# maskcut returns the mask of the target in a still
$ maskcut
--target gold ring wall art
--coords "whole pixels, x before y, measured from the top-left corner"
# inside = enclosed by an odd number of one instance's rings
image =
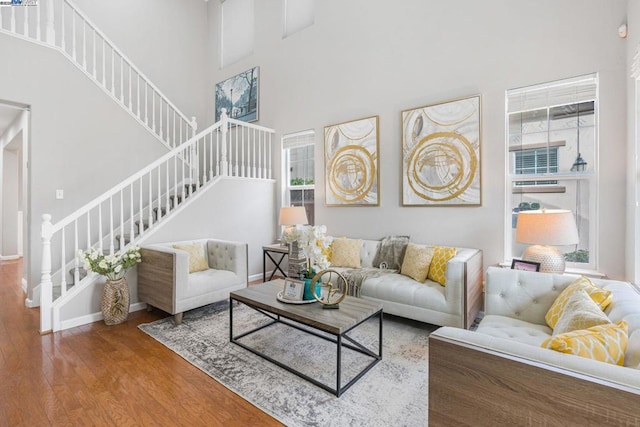
[[[378,115],[349,122],[325,127],[325,205],[330,206],[379,206],[379,168],[378,145]]]
[[[402,160],[403,206],[453,206],[458,205],[479,206],[481,202],[480,145],[480,95],[468,98],[402,111]]]

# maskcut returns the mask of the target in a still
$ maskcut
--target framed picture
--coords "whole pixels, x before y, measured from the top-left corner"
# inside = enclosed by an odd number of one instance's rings
[[[458,100],[406,110],[401,113],[402,125],[402,206],[481,206],[481,154],[480,149],[481,99],[479,95]]]
[[[304,282],[299,280],[290,279],[286,278],[284,282],[284,287],[282,295],[283,299],[294,301],[303,301],[304,286]]]
[[[259,67],[254,67],[250,69],[216,84],[215,87],[215,122],[220,120],[222,108],[226,108],[228,117],[247,122],[258,121],[259,81]]]
[[[539,272],[541,263],[514,259],[513,258],[511,266],[511,269],[520,270]]]
[[[378,132],[379,120],[378,115],[339,124],[326,126],[324,134],[325,190],[325,205],[330,206],[379,206],[379,149]]]

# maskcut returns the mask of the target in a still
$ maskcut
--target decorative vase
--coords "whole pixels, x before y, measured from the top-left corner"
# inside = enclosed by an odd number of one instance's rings
[[[105,282],[101,306],[104,321],[106,325],[114,325],[119,324],[127,320],[129,309],[129,304],[130,298],[128,285],[125,278],[113,281],[109,280]]]
[[[313,300],[315,299],[311,291],[311,285],[312,279],[304,278],[306,279],[303,279],[305,285],[304,288],[303,300]],[[320,296],[322,291],[322,289],[320,281],[317,281],[315,287],[315,291],[316,295]]]

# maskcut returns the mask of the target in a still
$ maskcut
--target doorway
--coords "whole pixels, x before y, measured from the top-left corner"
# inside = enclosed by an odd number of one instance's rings
[[[28,164],[29,128],[30,112],[28,106],[4,101],[0,101],[0,192],[2,196],[0,204],[0,260],[10,260],[23,259],[22,288],[26,293],[28,280],[27,274],[28,268],[28,250],[28,227],[29,219],[27,190],[28,173],[27,168]]]

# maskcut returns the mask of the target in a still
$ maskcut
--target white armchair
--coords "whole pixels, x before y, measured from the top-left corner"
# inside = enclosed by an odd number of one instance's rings
[[[138,297],[140,301],[174,315],[176,325],[181,324],[183,312],[229,298],[229,292],[246,287],[248,282],[248,265],[247,244],[213,239],[201,239],[193,241],[170,242],[150,245],[141,248],[142,261],[138,266]],[[189,273],[189,256],[187,252],[173,247],[175,245],[186,245],[189,244],[204,244],[209,268],[203,271]]]

